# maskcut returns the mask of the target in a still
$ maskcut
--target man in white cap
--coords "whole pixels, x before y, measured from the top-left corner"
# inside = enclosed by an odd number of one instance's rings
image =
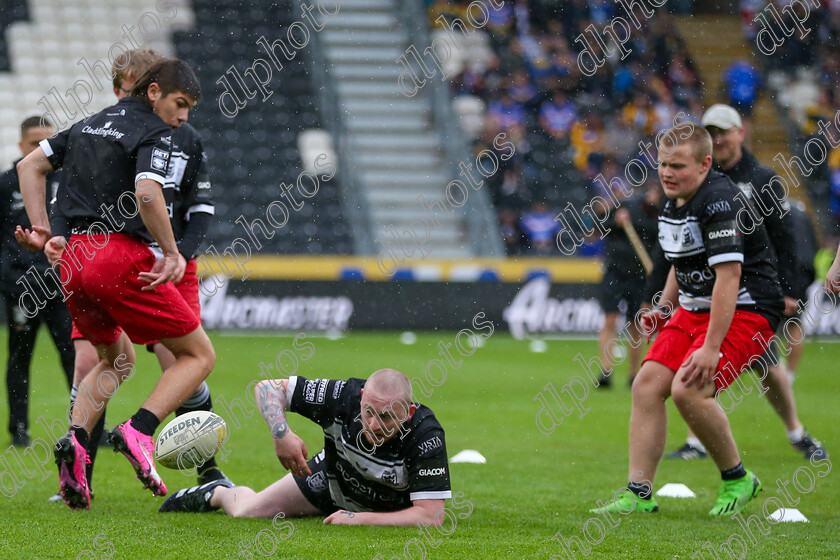
[[[762,218],[777,259],[777,272],[785,299],[785,316],[791,316],[797,313],[797,300],[807,300],[807,294],[795,287],[801,284],[794,276],[797,272],[795,229],[789,212],[790,206],[782,189],[780,179],[772,180],[777,175],[773,170],[760,164],[744,146],[744,130],[740,116],[734,108],[723,104],[714,104],[704,114],[701,122],[713,139],[713,168],[725,174],[739,187],[745,198],[755,206],[757,215]],[[819,460],[828,456],[820,441],[809,436],[798,417],[790,379],[785,368],[780,362],[776,347],[772,345],[762,357],[763,362],[769,365],[769,371],[762,381],[769,401],[784,423],[790,444],[808,459],[812,456]],[[690,430],[687,440],[682,447],[667,455],[670,459],[688,459],[703,458],[707,456],[706,449]]]

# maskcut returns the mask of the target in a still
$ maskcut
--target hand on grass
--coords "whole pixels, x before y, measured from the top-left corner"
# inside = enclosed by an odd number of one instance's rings
[[[361,525],[360,514],[347,511],[348,510],[339,510],[324,519],[324,524],[345,525]]]

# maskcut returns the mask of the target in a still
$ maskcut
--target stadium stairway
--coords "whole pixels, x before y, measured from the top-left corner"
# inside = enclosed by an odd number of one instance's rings
[[[290,204],[281,194],[281,184],[294,184],[304,169],[296,139],[303,131],[323,128],[315,100],[317,96],[305,63],[300,56],[283,62],[283,68],[268,86],[273,93],[265,102],[257,96],[250,100],[230,119],[219,110],[220,77],[231,76],[231,66],[242,73],[259,57],[268,56],[256,42],[263,36],[270,43],[279,38],[285,41],[288,27],[300,18],[290,0],[247,4],[237,0],[193,0],[195,27],[174,33],[173,40],[177,55],[191,64],[204,88],[208,99],[199,103],[191,113],[191,120],[203,137],[216,197],[216,219],[207,238],[221,253],[238,239],[250,239],[243,223],[254,224],[256,219],[266,224],[268,208],[274,203]],[[353,252],[352,230],[341,209],[342,177],[340,171],[333,179],[321,181],[316,195],[295,211],[288,211],[288,220],[283,227],[269,226],[266,233],[254,229],[259,246],[251,246],[262,254],[349,254]]]
[[[676,19],[679,30],[685,39],[692,57],[698,66],[703,84],[704,105],[708,106],[714,103],[726,102],[726,98],[722,78],[724,70],[737,59],[745,59],[758,68],[760,63],[753,54],[753,50],[744,37],[741,18],[737,15],[714,14],[683,16]],[[763,93],[754,107],[752,150],[760,162],[781,173],[783,169],[772,159],[778,154],[783,154],[786,158],[790,157],[786,133],[780,121],[772,99]],[[803,189],[797,189],[790,194],[806,202],[807,195]]]
[[[320,19],[326,25],[319,38],[329,67],[329,74],[337,89],[341,115],[352,147],[350,155],[358,165],[360,181],[367,197],[373,237],[379,236],[390,225],[401,231],[414,221],[429,216],[416,198],[421,195],[431,202],[443,198],[449,164],[443,159],[439,148],[441,141],[432,123],[432,108],[428,93],[422,90],[413,98],[404,97],[397,83],[403,67],[396,62],[409,45],[409,35],[399,24],[397,3],[393,0],[355,0],[342,4],[338,14]],[[438,215],[441,224],[432,231],[428,247],[436,258],[470,256],[463,215],[455,212],[450,215]]]

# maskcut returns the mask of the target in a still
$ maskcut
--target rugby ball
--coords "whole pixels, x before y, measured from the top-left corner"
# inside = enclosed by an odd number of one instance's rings
[[[190,469],[201,466],[208,460],[213,457],[223,443],[227,441],[228,431],[224,419],[219,415],[206,411],[194,411],[176,417],[163,428],[157,438],[155,448],[155,459],[157,464],[173,469]]]

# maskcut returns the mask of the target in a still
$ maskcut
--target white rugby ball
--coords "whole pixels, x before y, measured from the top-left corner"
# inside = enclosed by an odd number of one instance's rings
[[[206,411],[195,411],[176,417],[163,428],[157,438],[155,448],[155,459],[157,464],[173,469],[189,469],[200,466],[213,457],[223,443],[227,441],[228,433],[226,423],[222,417],[214,413]]]

